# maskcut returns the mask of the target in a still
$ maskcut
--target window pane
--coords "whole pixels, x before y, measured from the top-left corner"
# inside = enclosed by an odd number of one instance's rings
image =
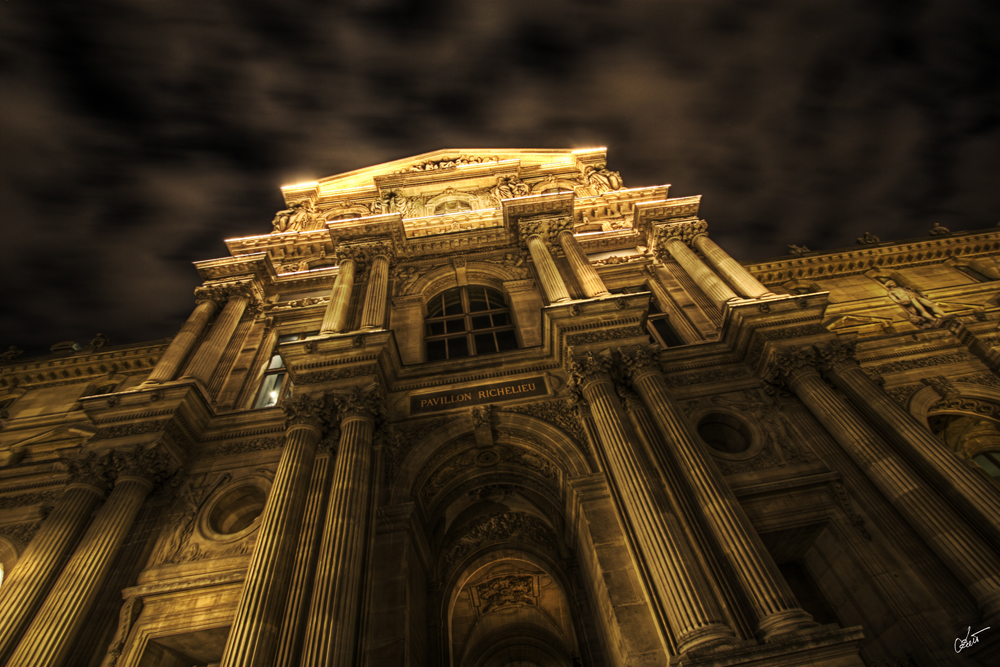
[[[434,298],[428,302],[428,318],[440,317],[444,313],[443,306],[443,294]]]
[[[277,343],[279,344],[292,341],[298,340],[301,334],[286,334],[278,336]]]
[[[496,338],[501,351],[506,350],[517,349],[517,341],[515,332],[511,328],[511,330],[500,331],[496,332]]]
[[[471,318],[472,322],[472,329],[486,329],[492,327],[489,314],[482,316],[476,316]],[[477,347],[478,350],[478,344]]]
[[[268,370],[283,368],[284,364],[282,359],[279,354],[275,353],[272,357],[270,361],[268,366]]]
[[[495,342],[493,333],[486,333],[475,335],[475,345],[477,354],[485,354],[495,352],[498,350]]]
[[[448,358],[455,358],[469,356],[468,339],[464,337],[447,339],[448,345]]]
[[[255,405],[255,409],[270,407],[276,405],[278,401],[285,373],[281,372],[266,375]]]
[[[455,315],[462,314],[463,310],[461,300],[461,293],[460,288],[450,290],[443,295],[444,301],[444,315]]]
[[[454,333],[463,332],[466,330],[464,317],[459,319],[449,320],[446,322],[447,326],[447,333]]]
[[[444,322],[432,322],[428,324],[429,334],[433,336],[445,334],[445,327]]]
[[[490,309],[504,308],[506,305],[503,295],[496,290],[486,288]]]
[[[684,345],[683,341],[669,323],[666,318],[657,318],[649,321],[660,335],[668,347],[672,347]]]
[[[467,287],[470,303],[470,312],[476,312],[488,309],[489,305],[487,301],[485,288],[476,286]]]
[[[446,342],[443,340],[438,340],[436,341],[429,341],[427,344],[427,353],[428,361],[433,361],[446,359]]]
[[[972,459],[992,477],[1000,482],[1000,468],[985,454],[981,454],[974,457]]]
[[[493,323],[494,327],[506,326],[510,324],[509,316],[508,313],[503,312],[501,313],[495,313],[492,315]]]

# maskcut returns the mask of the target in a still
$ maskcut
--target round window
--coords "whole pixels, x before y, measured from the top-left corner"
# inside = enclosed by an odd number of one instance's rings
[[[731,415],[716,413],[705,415],[698,424],[698,432],[704,442],[717,451],[729,454],[739,454],[747,451],[751,444],[751,435],[748,428],[739,420]]]
[[[230,536],[235,535],[251,527],[254,522],[263,512],[266,501],[266,492],[261,488],[252,484],[235,488],[222,495],[214,505],[209,513],[208,522],[209,528],[215,533],[221,536]]]

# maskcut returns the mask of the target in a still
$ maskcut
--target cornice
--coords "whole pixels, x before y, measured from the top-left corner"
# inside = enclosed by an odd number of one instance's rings
[[[40,388],[86,382],[118,374],[127,375],[149,372],[169,345],[169,340],[130,346],[116,346],[93,351],[83,350],[69,356],[50,355],[21,362],[0,366],[0,389],[20,387]]]
[[[995,254],[1000,250],[1000,231],[983,230],[895,242],[890,242],[826,253],[814,253],[747,264],[746,268],[765,285],[778,285],[793,280],[820,279],[861,274],[872,269],[883,268],[899,268],[940,263],[950,257],[956,257]]]

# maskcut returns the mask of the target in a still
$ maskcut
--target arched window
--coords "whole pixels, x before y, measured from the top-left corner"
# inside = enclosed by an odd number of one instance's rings
[[[437,205],[434,210],[434,215],[439,215],[472,210],[472,206],[467,202],[460,200],[448,200]]]
[[[499,291],[483,286],[461,286],[440,293],[429,300],[427,310],[426,328],[427,360],[432,361],[493,353],[517,348],[515,328],[503,296]]]

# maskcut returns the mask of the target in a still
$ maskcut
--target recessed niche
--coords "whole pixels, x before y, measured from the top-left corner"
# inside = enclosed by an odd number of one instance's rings
[[[719,413],[710,413],[702,418],[699,422],[697,430],[704,442],[717,451],[729,454],[739,454],[745,452],[750,448],[752,440],[751,433],[745,424],[737,418],[727,414]]]
[[[263,512],[266,501],[266,492],[261,488],[255,485],[244,485],[232,489],[222,495],[213,505],[208,516],[208,527],[219,536],[230,537],[246,531]]]

